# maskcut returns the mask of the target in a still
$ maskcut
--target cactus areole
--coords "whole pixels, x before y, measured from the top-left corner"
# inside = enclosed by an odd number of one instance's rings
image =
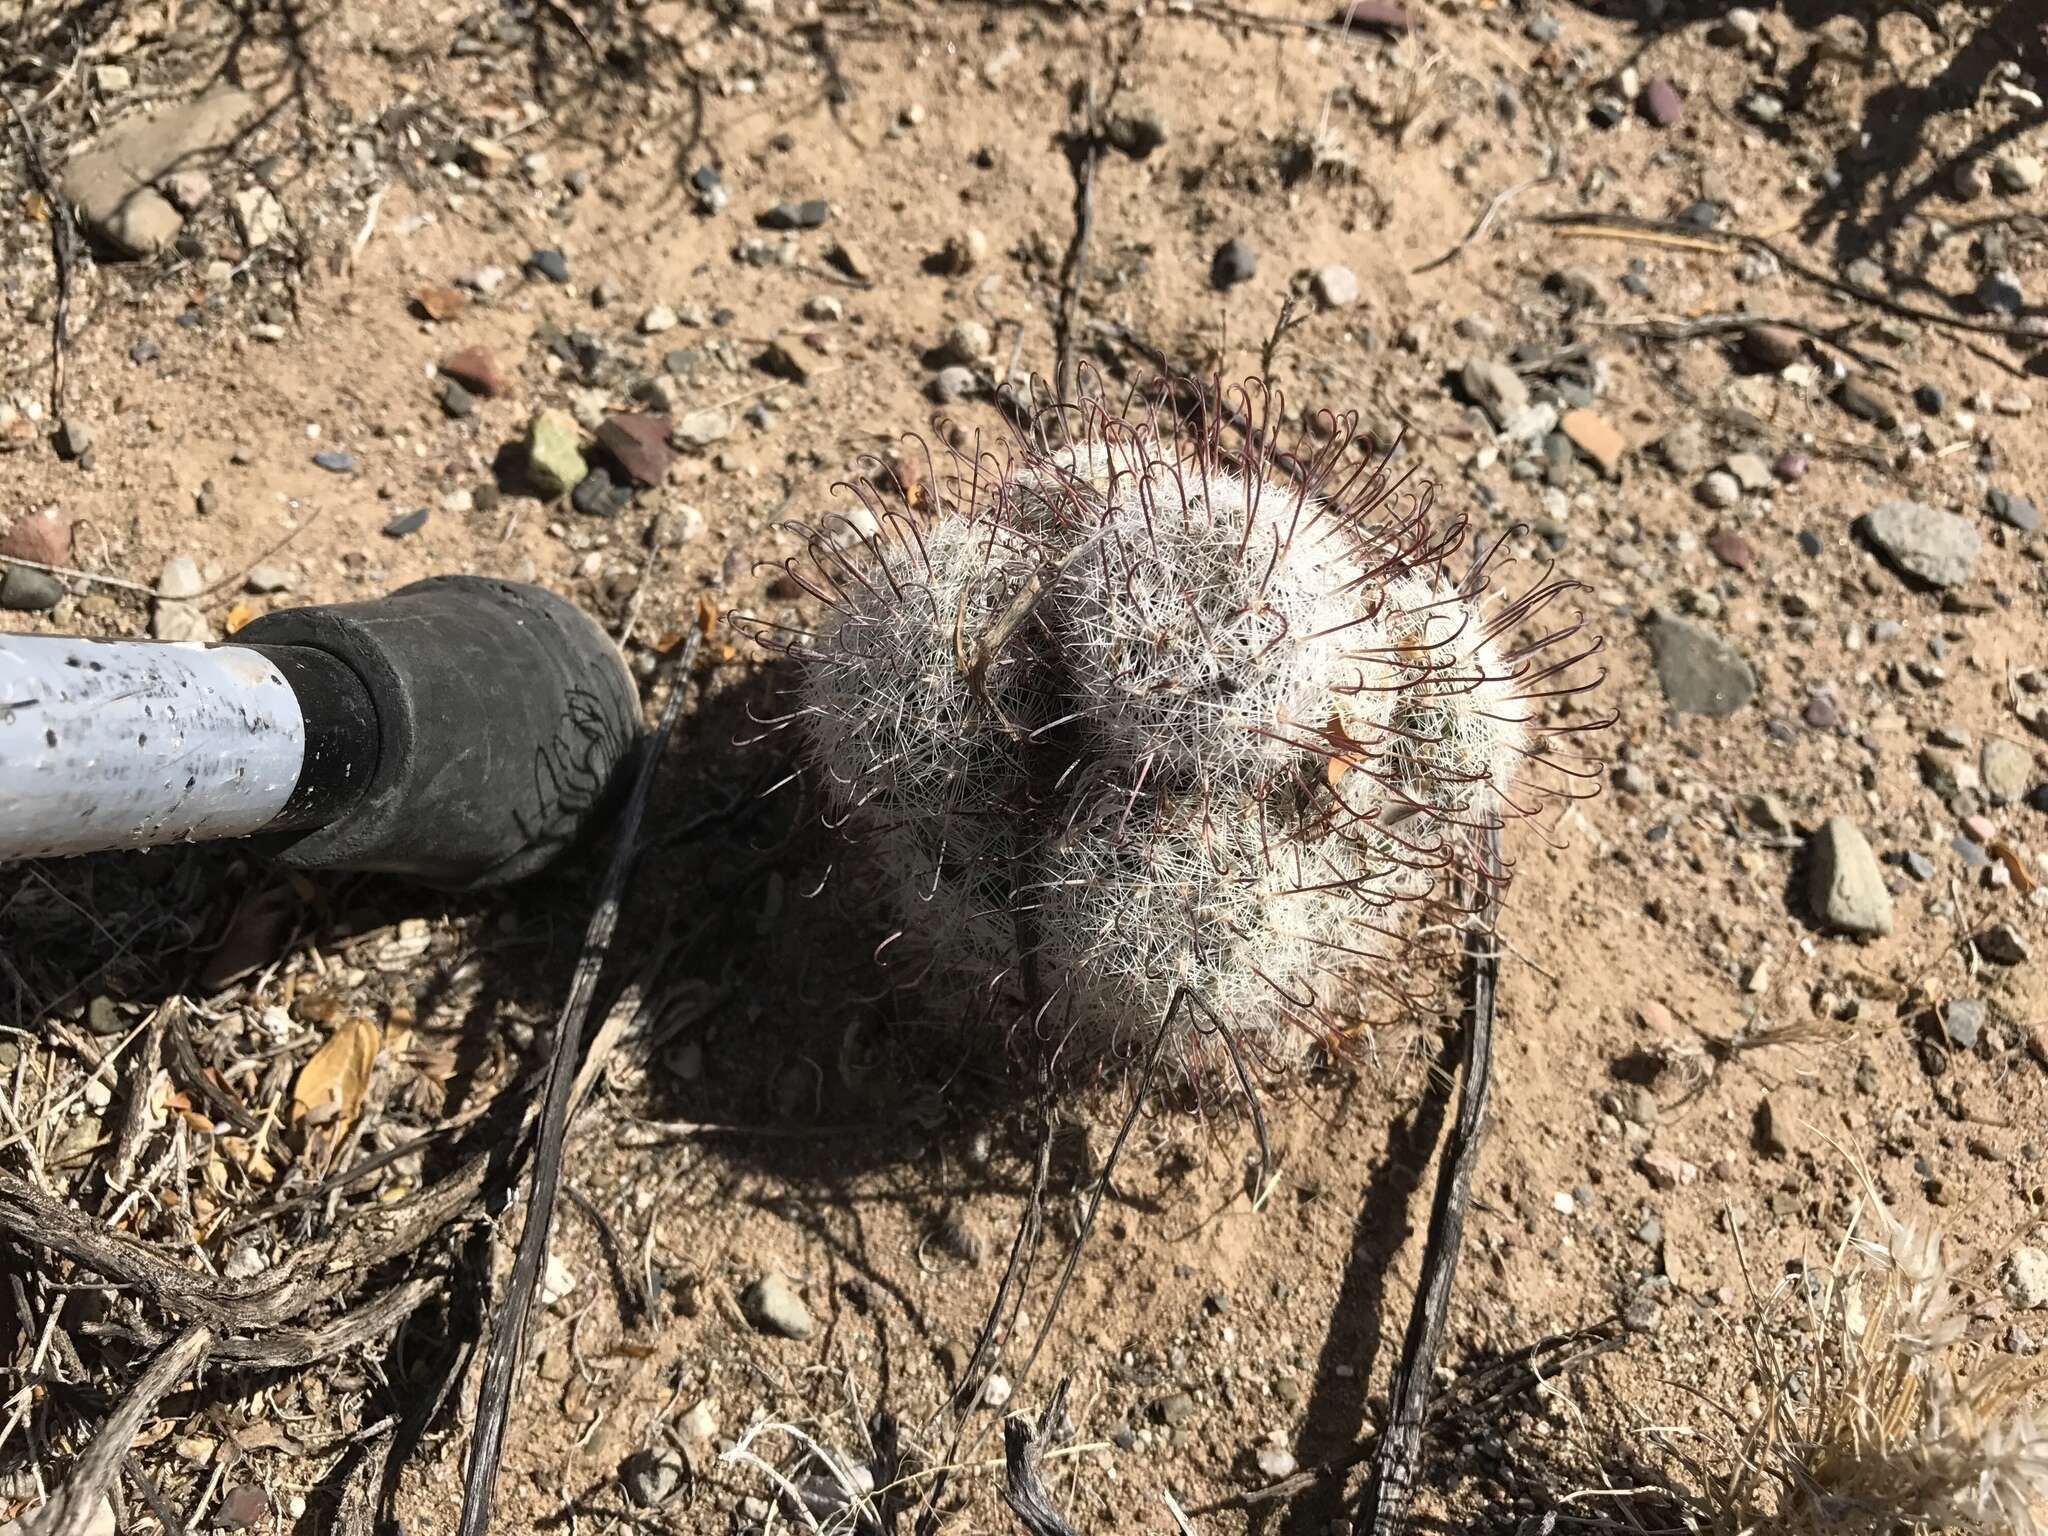
[[[1196,1084],[1228,1068],[1227,1044],[1277,1071],[1411,1009],[1438,984],[1430,968],[1456,916],[1505,876],[1480,858],[1487,832],[1595,781],[1559,736],[1595,726],[1569,699],[1599,680],[1574,675],[1599,644],[1579,642],[1576,616],[1546,627],[1543,612],[1573,584],[1513,569],[1504,537],[1485,547],[1432,516],[1431,494],[1343,420],[1324,415],[1283,445],[1278,395],[1258,383],[1222,392],[1171,379],[1116,406],[1097,394],[1039,411],[995,451],[959,451],[911,485],[892,473],[850,487],[859,506],[794,531],[803,549],[786,567],[810,600],[794,628],[742,620],[760,642],[794,662],[791,707],[775,722],[801,734],[803,774],[886,890],[899,931],[883,950],[913,984],[952,988],[1062,1066],[1096,1068],[1148,1049],[1178,988],[1209,1005],[1180,1014],[1167,1048]]]

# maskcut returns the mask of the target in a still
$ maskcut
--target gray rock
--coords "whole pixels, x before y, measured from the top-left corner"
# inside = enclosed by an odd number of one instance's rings
[[[152,607],[150,631],[153,639],[168,642],[209,643],[214,638],[212,628],[202,611],[193,602],[158,599]]]
[[[1827,820],[1810,844],[1809,899],[1814,916],[1831,930],[1859,937],[1889,935],[1893,925],[1892,898],[1883,881],[1880,867],[1861,829],[1848,817],[1834,816]]]
[[[980,380],[972,369],[958,364],[941,369],[928,386],[928,392],[935,401],[944,404],[954,403],[978,391]]]
[[[638,1508],[654,1508],[667,1502],[681,1488],[685,1474],[684,1462],[679,1454],[665,1446],[640,1451],[627,1458],[620,1468],[620,1483],[629,1501]]]
[[[1250,243],[1241,238],[1234,238],[1218,248],[1212,259],[1210,279],[1213,286],[1220,289],[1230,288],[1249,280],[1256,275],[1258,258],[1255,250]]]
[[[268,187],[260,185],[246,188],[234,195],[233,204],[236,222],[246,247],[253,250],[266,246],[286,231],[286,221],[283,207],[276,195]]]
[[[171,600],[185,600],[197,597],[205,589],[205,583],[196,562],[190,556],[177,556],[166,562],[160,573],[156,591],[159,598]]]
[[[1975,298],[1982,309],[1991,314],[2010,316],[2018,314],[2025,302],[2023,290],[2017,273],[2009,269],[2000,269],[1987,274],[1979,283],[1975,291]]]
[[[211,199],[213,192],[212,180],[201,170],[189,168],[174,171],[160,180],[159,189],[182,212],[188,214],[198,211]]]
[[[183,220],[172,203],[154,189],[153,183],[173,170],[227,149],[257,102],[240,90],[221,90],[175,106],[127,116],[85,152],[73,155],[64,170],[60,192],[87,228],[130,256],[150,256],[169,246],[179,233]]]
[[[2007,1262],[2003,1286],[2007,1302],[2018,1310],[2037,1310],[2048,1308],[2048,1251],[2032,1246],[2022,1246],[2014,1249]]]
[[[1322,305],[1329,308],[1347,308],[1357,303],[1360,296],[1360,286],[1357,277],[1349,267],[1339,264],[1332,264],[1319,269],[1313,280],[1315,296]]]
[[[808,1339],[815,1331],[815,1321],[790,1281],[780,1273],[771,1271],[748,1287],[741,1297],[742,1314],[757,1331],[795,1340]]]
[[[1958,587],[1971,579],[1983,542],[1975,528],[1962,517],[1902,499],[1880,504],[1857,520],[1854,528],[1897,573],[1911,581],[1938,588]]]
[[[42,612],[54,607],[66,594],[61,580],[47,573],[16,565],[0,565],[0,609],[16,612]]]
[[[288,591],[292,585],[292,574],[285,568],[273,565],[260,564],[248,570],[245,580],[246,590],[256,594],[270,594]]]
[[[529,271],[555,284],[566,284],[569,280],[569,272],[565,254],[558,249],[547,248],[534,250],[527,259],[526,266]]]
[[[1298,1467],[1297,1458],[1285,1448],[1268,1446],[1258,1450],[1254,1457],[1255,1464],[1262,1475],[1274,1481],[1292,1476]]]
[[[823,225],[830,216],[829,204],[821,198],[775,205],[760,216],[759,221],[762,227],[779,231],[788,231],[813,228]]]
[[[1531,403],[1527,385],[1511,367],[1488,359],[1474,358],[1464,364],[1460,377],[1465,392],[1487,415],[1499,430],[1506,431],[1525,420]]]
[[[689,412],[678,420],[671,433],[671,441],[681,447],[699,449],[728,438],[734,429],[730,414],[722,410],[708,408]]]
[[[2034,760],[2027,748],[2009,738],[1991,737],[1986,740],[1980,752],[1979,768],[1984,792],[1994,806],[2012,804],[2024,799],[2034,780]]]
[[[1678,712],[1724,718],[1753,700],[1757,687],[1756,673],[1746,659],[1721,637],[1705,627],[1660,610],[1652,615],[1646,632],[1659,682],[1671,707]]]
[[[949,328],[938,350],[941,359],[949,364],[974,365],[980,363],[989,357],[993,349],[992,339],[988,328],[978,321],[970,319],[958,322]]]
[[[1681,422],[1658,439],[1655,448],[1658,457],[1676,474],[1689,477],[1702,471],[1711,460],[1713,450],[1706,428],[1700,420],[1693,418]]]
[[[1757,492],[1770,489],[1774,482],[1769,464],[1758,454],[1746,452],[1732,454],[1726,461],[1725,469],[1746,492]]]
[[[1152,1405],[1152,1415],[1157,1422],[1172,1427],[1185,1426],[1195,1415],[1197,1406],[1191,1395],[1185,1392],[1176,1392],[1156,1400]]]
[[[1974,1048],[1980,1038],[1987,1015],[1987,1004],[1979,999],[1951,999],[1942,1011],[1941,1020],[1944,1033],[1951,1044],[1959,1049],[1968,1050]]]
[[[2025,495],[1993,487],[1986,494],[1986,508],[1993,518],[2023,533],[2035,533],[2042,527],[2042,515],[2033,501]]]
[[[93,434],[89,426],[83,419],[67,418],[55,434],[54,445],[61,456],[71,460],[80,459],[91,450],[94,440]]]

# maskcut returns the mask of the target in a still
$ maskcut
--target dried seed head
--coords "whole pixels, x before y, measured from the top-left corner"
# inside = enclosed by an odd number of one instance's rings
[[[1206,393],[1177,382],[1121,411],[1096,396],[1048,410],[1000,454],[964,457],[901,499],[870,480],[853,487],[862,511],[836,530],[797,529],[805,551],[787,567],[821,609],[807,628],[757,632],[799,665],[793,724],[831,820],[868,841],[919,965],[915,976],[961,982],[1061,1055],[1097,1061],[1146,1044],[1177,989],[1189,989],[1261,1060],[1283,1064],[1410,1004],[1435,908],[1465,902],[1506,877],[1481,851],[1500,824],[1590,780],[1551,740],[1564,726],[1549,705],[1590,685],[1567,674],[1598,646],[1570,649],[1577,625],[1529,637],[1531,622],[1568,584],[1539,581],[1515,597],[1491,589],[1496,547],[1456,572],[1464,529],[1433,527],[1428,494],[1397,482],[1343,423],[1281,454],[1263,424],[1281,413],[1264,388]],[[1175,1044],[1197,1080],[1222,1064],[1220,1042],[1191,1020]]]

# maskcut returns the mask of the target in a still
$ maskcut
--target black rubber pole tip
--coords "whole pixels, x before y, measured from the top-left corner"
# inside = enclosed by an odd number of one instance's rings
[[[278,611],[239,630],[234,643],[312,647],[342,661],[362,680],[374,707],[378,749],[371,785],[339,820],[287,843],[279,856],[297,867],[390,872],[454,890],[494,884],[533,874],[571,844],[604,809],[643,728],[637,693],[617,647],[597,624],[569,602],[537,586],[479,577],[441,576],[410,585],[379,600]]]

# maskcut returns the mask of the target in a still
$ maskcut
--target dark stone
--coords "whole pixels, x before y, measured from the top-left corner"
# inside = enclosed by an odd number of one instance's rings
[[[2042,515],[2031,499],[2019,493],[1993,487],[1987,492],[1986,501],[1987,510],[1993,518],[2023,533],[2035,533],[2042,527]]]
[[[0,574],[0,609],[17,612],[41,612],[53,607],[64,597],[64,587],[59,579],[47,573],[16,565],[7,565]]]
[[[1677,222],[1694,228],[1711,229],[1719,225],[1725,213],[1723,206],[1711,199],[1700,199],[1688,205],[1678,216]]]
[[[2024,297],[2017,275],[2009,270],[2000,270],[1987,274],[1981,281],[1975,291],[1976,302],[1988,313],[2004,316],[2018,315],[2024,303]]]
[[[815,228],[825,223],[829,216],[829,205],[825,200],[814,199],[797,202],[778,204],[760,215],[758,222],[765,228],[781,231]]]
[[[1833,398],[1838,406],[1852,416],[1871,423],[1888,432],[1897,426],[1897,416],[1884,401],[1860,381],[1852,377],[1844,379],[1834,392]]]
[[[1220,246],[1213,257],[1210,276],[1212,285],[1220,289],[1227,289],[1251,279],[1257,272],[1257,253],[1247,241],[1237,237]]]
[[[422,507],[394,516],[383,526],[382,531],[386,537],[400,538],[418,531],[428,521],[429,509]]]
[[[338,450],[325,450],[314,453],[313,458],[314,464],[322,469],[335,474],[349,474],[355,470],[356,464],[351,454]]]
[[[631,501],[632,487],[615,485],[608,470],[601,466],[591,468],[571,494],[572,507],[587,515],[610,518],[619,515]]]
[[[1991,861],[1989,855],[1983,847],[1968,837],[1959,834],[1952,838],[1950,846],[1969,870],[1987,867]]]
[[[1823,544],[1819,536],[1810,530],[1802,530],[1796,537],[1797,544],[1802,553],[1810,558],[1818,558],[1823,550]]]
[[[553,283],[566,284],[569,280],[569,270],[566,258],[559,249],[538,249],[531,253],[526,263],[527,269]]]
[[[1923,384],[1916,387],[1914,394],[1915,406],[1926,415],[1937,416],[1944,412],[1946,403],[1944,392],[1937,386],[1930,384]]]
[[[471,415],[475,407],[475,397],[456,380],[449,379],[444,381],[440,402],[445,414],[454,419],[462,419]]]
[[[135,339],[128,352],[132,362],[142,364],[156,360],[161,357],[161,348],[157,342],[146,336]]]
[[[1899,862],[1908,875],[1917,882],[1924,883],[1934,877],[1936,867],[1932,859],[1917,850],[1909,850],[1900,855]]]

